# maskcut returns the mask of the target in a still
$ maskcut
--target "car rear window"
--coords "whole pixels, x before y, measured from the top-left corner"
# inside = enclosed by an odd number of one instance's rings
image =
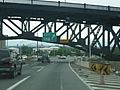
[[[0,60],[4,58],[10,57],[9,51],[7,50],[0,50]]]

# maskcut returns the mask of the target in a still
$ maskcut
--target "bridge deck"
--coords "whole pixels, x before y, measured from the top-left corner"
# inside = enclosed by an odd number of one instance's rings
[[[22,16],[26,17],[39,18],[43,17],[46,18],[51,18],[52,20],[59,19],[63,19],[69,18],[69,21],[83,23],[83,21],[86,21],[86,23],[95,24],[105,24],[109,23],[110,24],[119,25],[120,19],[120,8],[118,7],[103,6],[93,5],[84,4],[70,3],[60,2],[40,1],[36,0],[32,2],[29,0],[4,0],[4,2],[3,4],[3,0],[0,0],[0,10],[1,14],[0,15],[5,17],[10,16],[16,16],[20,17]]]

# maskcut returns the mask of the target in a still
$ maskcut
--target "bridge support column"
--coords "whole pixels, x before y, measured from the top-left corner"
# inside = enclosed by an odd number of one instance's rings
[[[91,57],[91,46],[90,35],[90,31],[91,27],[92,26],[88,25],[88,49],[89,57]]]
[[[108,30],[108,50],[110,54],[110,31],[112,30],[112,26],[107,26]]]
[[[111,43],[110,42],[111,39],[110,36],[111,38],[110,34],[112,31],[112,25],[104,25],[103,28],[103,32],[107,31],[107,42],[105,42],[105,35],[104,34],[106,33],[103,33],[103,47],[105,47],[105,43],[107,43],[107,53],[109,53],[110,55],[111,51],[111,46],[110,48]],[[113,37],[114,37],[114,36],[113,35]]]
[[[105,46],[105,27],[103,25],[103,29],[102,32],[103,34],[102,37],[103,35],[102,40],[102,44],[104,48]]]
[[[81,24],[79,24],[79,41],[81,38]]]

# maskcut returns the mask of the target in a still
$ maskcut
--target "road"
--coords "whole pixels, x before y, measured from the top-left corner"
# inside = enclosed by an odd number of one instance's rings
[[[81,71],[83,72],[82,73],[86,74],[87,75],[89,76],[86,78],[83,76],[84,83],[85,81],[87,84],[88,85],[95,90],[120,90],[120,76],[116,76],[116,75],[112,73],[109,75],[104,76],[104,83],[106,83],[101,85],[100,82],[100,75],[95,73],[96,72],[89,71],[85,69]]]
[[[36,64],[30,64],[30,65],[28,64],[23,67],[23,74],[20,76],[19,76],[14,79],[7,79],[9,78],[0,79],[0,90],[90,90],[75,74],[71,69],[68,64],[69,63],[54,63],[44,66],[43,64],[43,66],[39,64],[35,63]]]

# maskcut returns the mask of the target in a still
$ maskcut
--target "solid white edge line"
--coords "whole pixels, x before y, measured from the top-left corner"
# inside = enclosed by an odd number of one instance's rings
[[[84,81],[73,69],[70,64],[69,62],[69,66],[72,71],[79,79],[80,80],[91,90],[95,90],[91,87],[85,82]]]
[[[28,76],[24,78],[10,87],[7,89],[5,90],[12,90],[19,85],[32,76]]]
[[[36,71],[39,72],[45,67],[41,67],[41,68]]]

